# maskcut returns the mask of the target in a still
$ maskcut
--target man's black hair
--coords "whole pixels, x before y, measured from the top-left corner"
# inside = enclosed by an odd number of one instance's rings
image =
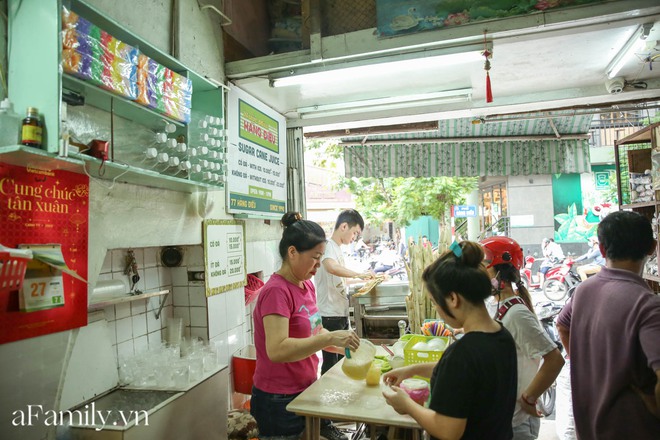
[[[338,217],[334,229],[337,230],[342,223],[347,223],[349,227],[354,227],[355,225],[359,225],[361,230],[364,230],[364,221],[362,217],[359,212],[353,209],[348,209],[341,212]]]
[[[644,259],[655,246],[652,227],[650,221],[645,217],[637,212],[629,211],[615,211],[606,216],[600,223],[598,227],[598,239],[604,250],[606,258],[614,261],[621,260],[625,260],[638,261]]]

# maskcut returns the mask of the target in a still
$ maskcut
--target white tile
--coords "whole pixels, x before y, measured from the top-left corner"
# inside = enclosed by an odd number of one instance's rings
[[[126,267],[126,253],[125,249],[114,249],[110,251],[112,258],[112,272],[123,272]]]
[[[167,287],[172,285],[172,268],[161,266],[158,267],[159,283],[159,287]]]
[[[124,342],[133,338],[132,327],[132,320],[131,316],[126,318],[120,319],[116,321],[116,326],[117,342],[120,343]]]
[[[164,296],[158,296],[156,297],[152,297],[147,299],[146,302],[147,306],[146,304],[147,311],[158,311],[160,307],[160,303],[164,300]]]
[[[186,285],[185,287],[175,286],[173,289],[173,295],[173,306],[190,306],[189,295],[189,289]]]
[[[151,291],[156,290],[160,286],[160,282],[159,278],[158,269],[157,267],[152,267],[144,269],[145,285],[145,289]]]
[[[140,300],[136,300],[131,302],[131,315],[136,316],[134,315],[142,314],[146,312],[146,299],[142,299]]]
[[[191,286],[189,289],[190,306],[206,307],[206,301],[205,288],[200,286]]]
[[[150,247],[143,249],[144,253],[144,261],[143,265],[145,268],[149,268],[158,266],[160,259],[160,248]]]
[[[172,279],[172,284],[175,286],[187,286],[188,284],[187,271],[187,267],[176,267],[170,268]]]
[[[133,323],[132,321],[133,329],[133,337],[135,338],[146,335],[147,331],[147,321],[146,314],[142,314],[138,315],[132,317]]]
[[[218,362],[222,365],[228,365],[230,358],[228,353],[227,344],[227,334],[228,333],[224,332],[212,338],[211,339],[210,343],[215,345],[218,356]]]
[[[245,242],[245,256],[247,269],[247,273],[251,273],[256,272],[256,259],[254,253],[254,247],[253,242]]]
[[[190,307],[191,326],[196,327],[207,327],[207,309],[204,307]]]
[[[152,332],[150,332],[147,334],[149,346],[152,347],[159,347],[162,341],[162,335],[160,330]]]
[[[200,246],[190,246],[185,254],[186,258],[186,266],[199,266],[204,267],[205,262],[204,259],[203,248]]]
[[[116,318],[117,320],[131,316],[131,306],[129,302],[125,302],[127,303],[121,303],[116,305],[115,308],[115,312]]]
[[[173,307],[173,317],[179,317],[183,319],[183,324],[184,328],[190,326],[190,308],[188,307]]]
[[[227,333],[227,351],[229,358],[238,351],[245,346],[244,339],[244,334],[242,325],[234,328],[229,329]]]
[[[226,312],[227,328],[230,329],[243,323],[245,318],[244,290],[242,288],[236,289],[224,293],[226,296]]]
[[[221,293],[209,297],[207,302],[208,306],[208,320],[209,334],[212,338],[226,332],[227,328],[226,309],[226,293]]]
[[[104,307],[105,318],[107,322],[113,321],[116,319],[115,310],[115,306],[111,306]]]
[[[161,328],[161,319],[165,319],[162,315],[159,320],[155,317],[155,313],[153,310],[149,310],[146,314],[147,322],[147,332],[150,333],[155,331],[159,331]]]
[[[112,322],[108,322],[108,329],[111,342],[112,345],[116,345],[117,343],[116,327],[116,323],[117,322],[113,321]],[[108,307],[111,308],[113,307]]]
[[[117,344],[117,353],[118,359],[126,359],[131,357],[135,354],[134,349],[134,345],[133,340],[130,340]]]
[[[134,338],[134,347],[135,353],[144,353],[148,350],[149,346],[147,334],[142,336]]]
[[[173,308],[171,305],[168,305],[164,306],[161,312],[160,318],[159,320],[161,324],[161,329],[163,329],[166,327],[167,321],[170,317],[173,317]]]
[[[208,339],[208,333],[206,328],[204,327],[191,327],[190,330],[190,336],[192,337],[201,338],[202,340],[207,341]]]

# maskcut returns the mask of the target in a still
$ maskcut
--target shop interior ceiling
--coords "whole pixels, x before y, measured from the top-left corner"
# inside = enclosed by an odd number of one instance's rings
[[[656,0],[636,0],[614,1],[535,13],[525,16],[477,22],[389,38],[378,38],[375,28],[329,36],[323,36],[318,1],[310,0],[310,45],[308,49],[232,62],[225,66],[230,81],[286,116],[288,127],[303,127],[306,135],[320,132],[353,133],[363,130],[378,132],[378,128],[402,124],[427,130],[439,121],[468,119],[487,123],[502,118],[517,119],[563,109],[562,116],[574,111],[582,114],[615,107],[626,108],[654,105],[660,98],[660,3]],[[623,82],[609,78],[607,73],[613,61],[629,42],[636,43],[643,33],[646,39],[627,59],[617,75]],[[276,87],[279,78],[297,76],[322,70],[332,72],[329,78],[304,84]],[[477,56],[484,46],[484,32],[487,46],[492,52],[490,76],[493,100],[486,103],[486,76],[483,57]],[[344,75],[346,67],[377,65],[378,69],[366,76]],[[449,53],[476,52],[477,57],[455,63]],[[401,62],[408,66],[407,70],[393,72],[390,62]],[[428,58],[439,60],[433,67],[422,67]],[[416,101],[420,94],[430,99]]]

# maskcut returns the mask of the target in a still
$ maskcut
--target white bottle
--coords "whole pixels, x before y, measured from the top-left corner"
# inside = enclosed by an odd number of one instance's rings
[[[178,168],[180,164],[180,160],[177,156],[172,156],[167,159],[165,168],[163,171],[168,169],[169,168]]]
[[[174,133],[176,130],[176,125],[168,121],[163,119],[159,125],[158,129],[159,131],[161,130],[168,134]]]
[[[0,146],[13,146],[19,144],[19,134],[22,118],[13,111],[13,106],[11,102],[7,97],[0,103]]]

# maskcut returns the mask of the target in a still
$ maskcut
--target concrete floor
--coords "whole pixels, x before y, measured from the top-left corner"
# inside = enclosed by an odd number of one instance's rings
[[[538,440],[559,440],[559,438],[556,434],[555,427],[555,423],[554,419],[541,419],[541,426],[539,434]]]

